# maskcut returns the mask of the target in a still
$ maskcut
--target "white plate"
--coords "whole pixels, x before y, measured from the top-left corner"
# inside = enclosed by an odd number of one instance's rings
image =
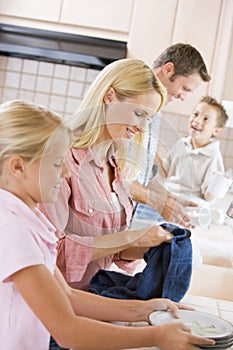
[[[192,333],[199,336],[203,337],[207,337],[217,339],[228,336],[233,334],[233,325],[229,322],[216,316],[206,313],[194,311],[186,310],[179,310],[180,319],[174,318],[171,312],[165,311],[155,311],[149,315],[149,320],[152,325],[158,325],[170,322],[180,322],[180,321],[190,328]]]

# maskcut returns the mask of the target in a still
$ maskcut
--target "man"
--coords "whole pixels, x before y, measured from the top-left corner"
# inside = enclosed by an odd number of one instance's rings
[[[153,70],[166,88],[168,94],[167,103],[177,100],[184,101],[186,95],[192,92],[203,82],[208,82],[210,79],[205,63],[200,53],[192,46],[188,44],[179,43],[171,46],[164,50],[161,54],[155,61],[153,65]],[[185,226],[190,226],[190,219],[181,203],[178,203],[176,197],[164,189],[163,185],[158,182],[153,181],[153,188],[148,185],[153,176],[152,176],[158,140],[158,133],[160,121],[160,117],[158,114],[148,123],[147,158],[146,165],[143,173],[139,176],[137,180],[132,183],[131,193],[136,203],[132,221],[132,225],[136,220],[139,212],[142,211],[146,212],[146,207],[150,206],[160,213],[165,220],[179,223]],[[187,203],[187,205],[192,205],[192,203]]]

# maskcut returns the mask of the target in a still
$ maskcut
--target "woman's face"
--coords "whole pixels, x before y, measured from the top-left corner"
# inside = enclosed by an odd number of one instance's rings
[[[146,93],[132,98],[127,98],[123,101],[119,101],[116,97],[114,90],[111,87],[110,94],[106,96],[105,102],[106,104],[106,123],[104,132],[102,136],[103,136],[106,141],[111,139],[120,144],[126,140],[132,139],[138,133],[142,133],[145,131],[147,120],[153,116],[158,109],[160,105],[161,101],[161,97],[159,93],[155,92]]]

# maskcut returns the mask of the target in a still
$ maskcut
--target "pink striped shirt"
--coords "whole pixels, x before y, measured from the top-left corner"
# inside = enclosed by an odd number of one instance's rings
[[[59,194],[58,201],[54,204],[47,204],[43,206],[43,211],[58,229],[60,238],[58,246],[58,257],[57,264],[69,284],[76,288],[87,289],[91,278],[99,269],[109,269],[113,261],[120,267],[124,269],[128,272],[132,272],[135,266],[134,262],[121,261],[117,258],[118,254],[114,256],[110,255],[96,261],[91,261],[93,256],[93,237],[115,232],[123,231],[128,225],[132,214],[133,206],[130,196],[124,185],[123,179],[117,161],[116,155],[111,148],[108,153],[108,159],[114,175],[112,186],[121,206],[121,211],[116,210],[113,202],[108,182],[104,175],[104,163],[99,160],[94,154],[91,149],[76,149],[72,148],[67,157],[67,166],[70,168],[71,176],[69,180],[64,180]]]

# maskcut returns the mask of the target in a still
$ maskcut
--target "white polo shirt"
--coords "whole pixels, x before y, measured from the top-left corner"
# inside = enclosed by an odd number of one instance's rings
[[[220,150],[220,145],[219,141],[213,140],[207,145],[199,148],[193,149],[190,136],[180,139],[171,149],[167,158],[163,160],[163,168],[167,171],[166,188],[171,192],[179,196],[179,194],[192,194],[201,198],[207,188],[213,173],[219,171],[224,171],[223,159]]]

